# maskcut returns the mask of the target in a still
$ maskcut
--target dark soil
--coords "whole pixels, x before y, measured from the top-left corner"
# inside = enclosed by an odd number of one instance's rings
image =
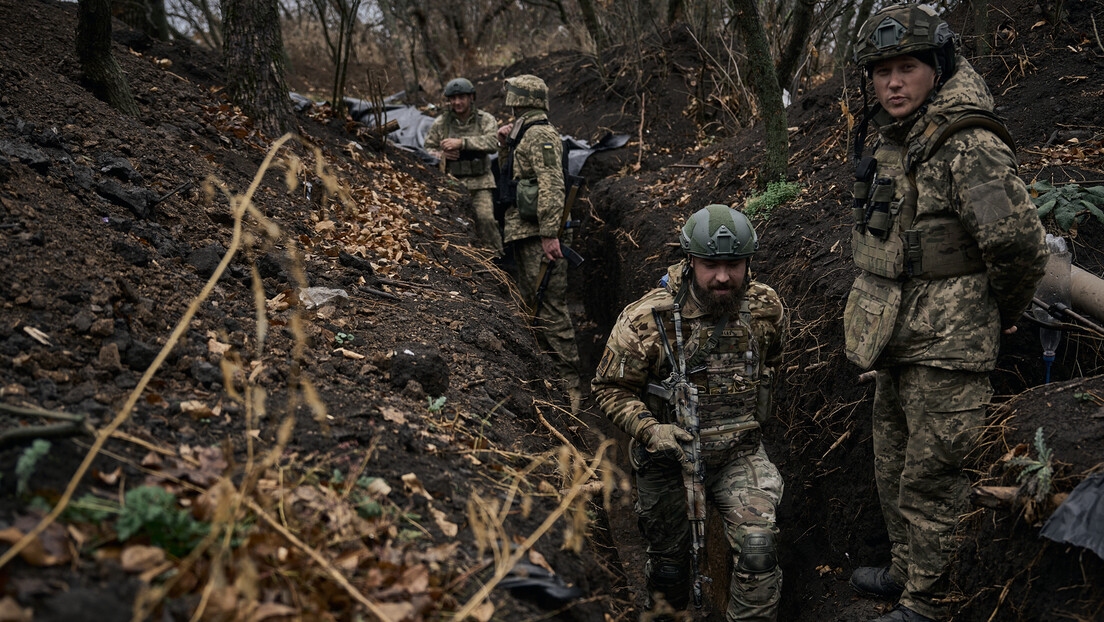
[[[547,358],[539,354],[505,276],[471,247],[470,203],[453,183],[399,151],[347,148],[356,130],[312,110],[299,118],[303,134],[322,149],[355,200],[342,206],[310,166],[289,191],[282,170],[265,175],[253,203],[286,233],[272,238],[251,218],[246,241],[121,428],[130,437],[110,439],[77,490],[110,499],[151,479],[193,503],[197,496],[161,476],[170,466],[146,468],[150,445],[171,453],[216,447],[231,481],[241,484],[251,437],[259,454],[277,446],[284,477],[321,489],[343,490],[340,480],[368,459],[364,472],[391,485],[382,503],[413,519],[353,543],[369,553],[348,575],[376,603],[417,603],[415,618],[448,616],[488,579],[469,499],[505,503],[515,482],[526,501],[506,513],[502,537],[515,545],[532,533],[559,501],[566,470],[555,465],[560,433],[585,453],[616,435],[592,405],[578,420],[567,416]],[[0,40],[0,306],[0,397],[6,404],[85,414],[97,428],[114,418],[233,239],[230,204],[221,192],[205,193],[204,180],[218,177],[232,194],[245,192],[270,143],[220,98],[217,57],[188,45],[157,43],[117,28],[115,52],[142,110],[138,119],[123,118],[83,89],[73,47],[75,5],[61,2],[0,0],[5,33]],[[841,313],[853,277],[848,234],[850,171],[840,100],[859,108],[856,75],[838,75],[799,97],[790,109],[791,179],[803,185],[802,196],[756,221],[762,244],[752,269],[781,293],[793,317],[776,420],[766,430],[768,452],[783,471],[788,489],[778,518],[783,530],[784,621],[868,620],[886,607],[854,597],[846,582],[853,566],[886,562],[889,549],[873,486],[869,412],[873,389],[842,356]],[[592,141],[611,130],[635,137],[626,148],[597,154],[587,163],[579,250],[589,259],[574,277],[576,325],[587,374],[619,309],[645,292],[676,258],[675,229],[689,213],[711,202],[741,204],[752,195],[764,141],[758,125],[727,136],[720,111],[696,105],[711,64],[687,33],[677,32],[596,58],[566,51],[528,60],[476,79],[480,104],[504,119],[500,77],[529,72],[542,76],[552,89],[552,119],[561,132]],[[1010,0],[994,7],[990,25],[1002,33],[991,57],[977,59],[1018,142],[1023,178],[1087,182],[1104,179],[1102,72],[1089,17],[1100,3],[1068,3],[1070,25],[1036,27],[1031,3]],[[1088,551],[1039,539],[1037,522],[1020,508],[977,511],[967,522],[954,574],[960,621],[1104,619],[1104,562]],[[1045,387],[1035,331],[1026,321],[1002,346],[990,446],[975,462],[978,483],[1015,483],[1000,458],[1042,429],[1058,463],[1055,492],[1066,492],[1101,463],[1101,406],[1073,395],[1103,395],[1098,340],[1081,333],[1063,341],[1052,384]],[[600,497],[574,514],[595,519],[581,550],[563,548],[563,520],[534,546],[560,577],[586,594],[565,608],[521,592],[494,591],[495,619],[632,619],[640,599],[642,551],[621,471],[605,508]],[[68,564],[38,567],[17,559],[0,569],[0,588],[42,620],[85,619],[127,618],[142,581],[121,570],[113,531],[75,521],[65,523],[100,539]],[[16,496],[14,468],[27,443],[0,447],[0,522],[26,521],[34,495],[56,503],[92,438],[58,438],[36,469],[27,495]],[[303,599],[271,555],[257,562],[267,603],[294,604],[305,618],[349,619],[364,610],[304,559],[299,567]],[[1097,274],[1104,272],[1103,226],[1089,217],[1071,233],[1077,264]],[[293,304],[301,286],[345,288],[351,300],[311,310]],[[268,415],[249,433],[245,408],[231,393],[265,390]],[[350,548],[325,549],[330,526],[292,521],[301,535],[333,559]],[[255,266],[267,301],[268,335],[260,348],[251,274]],[[197,604],[201,585],[164,605],[164,619],[186,619]],[[431,585],[416,593],[400,590],[405,572],[430,567]],[[723,589],[724,555],[717,547],[708,572]],[[37,418],[3,415],[5,429],[41,424]],[[315,387],[326,412],[312,409],[299,379]],[[285,448],[277,439],[278,425],[291,418],[296,426]],[[216,411],[196,417],[181,405],[191,400]],[[546,451],[554,458],[525,476],[518,474]],[[223,360],[242,366],[236,378],[219,370]],[[415,474],[426,494],[402,483]],[[456,548],[437,560],[433,551],[452,543]],[[718,604],[700,618],[720,619]],[[307,162],[312,150],[292,147]]]

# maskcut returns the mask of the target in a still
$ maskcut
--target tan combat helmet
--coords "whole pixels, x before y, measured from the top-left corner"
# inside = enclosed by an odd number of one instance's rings
[[[938,81],[941,85],[953,72],[955,52],[955,35],[947,24],[930,6],[918,4],[898,4],[881,9],[869,18],[860,29],[855,51],[855,62],[869,73],[877,62],[898,56],[907,55],[926,60],[931,59],[939,77]]]
[[[506,79],[504,88],[506,92],[505,105],[515,107],[528,107],[548,110],[548,90],[544,81],[539,77],[528,74],[518,76]]]

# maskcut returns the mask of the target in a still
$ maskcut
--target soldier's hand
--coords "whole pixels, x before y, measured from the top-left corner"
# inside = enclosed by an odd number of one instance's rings
[[[682,443],[690,441],[694,438],[689,432],[674,424],[654,424],[641,432],[641,440],[645,445],[647,452],[654,454],[664,454],[681,462],[685,460]]]
[[[463,140],[458,138],[447,138],[441,141],[441,148],[446,151],[454,151],[459,152],[463,145]]]
[[[459,160],[459,150],[446,149],[442,151],[444,159],[449,160]]]
[[[543,251],[546,259],[551,263],[563,257],[563,253],[560,244],[560,240],[556,238],[541,237]]]
[[[509,123],[498,128],[497,133],[497,137],[500,144],[504,146],[506,144],[506,140],[508,136],[511,132],[513,128],[513,123]]]

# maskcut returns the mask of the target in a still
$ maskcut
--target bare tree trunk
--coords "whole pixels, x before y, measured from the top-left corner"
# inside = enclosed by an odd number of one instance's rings
[[[609,43],[607,36],[601,25],[594,7],[592,0],[578,0],[579,5],[585,27],[595,45],[596,50],[599,54],[608,47]]]
[[[667,24],[669,27],[682,20],[685,12],[684,0],[669,0],[667,7]]]
[[[747,49],[749,77],[760,103],[760,109],[765,125],[767,153],[765,166],[759,171],[758,184],[761,188],[772,182],[785,179],[788,160],[788,134],[781,90],[770,54],[763,26],[754,0],[729,0],[736,14],[735,22]]]
[[[844,58],[845,61],[850,62],[854,49],[855,41],[862,26],[871,15],[873,8],[873,0],[863,0],[856,14],[854,24],[850,27],[851,29],[846,42],[846,52]]]
[[[231,99],[268,134],[275,136],[294,128],[294,119],[285,79],[285,61],[276,0],[221,0],[224,33],[223,62],[227,80],[227,92]]]
[[[322,29],[322,33],[334,68],[331,97],[331,103],[335,116],[343,119],[346,107],[344,100],[348,63],[353,41],[353,32],[357,22],[356,16],[362,0],[312,0]],[[331,8],[335,15],[336,26],[331,33]]]
[[[386,37],[390,45],[403,80],[405,92],[405,102],[414,104],[419,96],[419,88],[417,76],[414,67],[403,46],[404,37],[400,36],[398,22],[395,15],[393,0],[377,0],[380,8]]]
[[[808,37],[811,30],[815,0],[797,0],[794,5],[793,24],[789,39],[781,54],[776,70],[777,80],[780,85],[789,84],[792,79],[806,49]]]
[[[112,14],[133,29],[140,31],[149,36],[163,41],[168,40],[170,31],[165,8],[164,0],[111,0]]]
[[[80,61],[85,83],[91,92],[98,98],[105,101],[114,108],[130,116],[138,116],[139,110],[133,98],[124,74],[112,55],[111,48],[111,16],[109,0],[78,0],[78,22],[76,36],[76,53]]]

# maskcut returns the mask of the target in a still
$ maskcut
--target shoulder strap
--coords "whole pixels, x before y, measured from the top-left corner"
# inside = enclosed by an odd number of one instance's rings
[[[948,139],[956,133],[967,128],[980,127],[991,131],[1007,144],[1014,153],[1016,148],[1013,138],[1000,118],[993,113],[982,110],[976,110],[952,118],[949,123],[933,120],[924,131],[919,140],[910,147],[906,156],[905,171],[911,173],[915,166],[930,159]]]
[[[534,121],[523,124],[516,137],[507,140],[507,144],[511,152],[521,141],[526,132],[533,126],[542,125],[550,125],[550,122],[546,119],[539,119]]]

